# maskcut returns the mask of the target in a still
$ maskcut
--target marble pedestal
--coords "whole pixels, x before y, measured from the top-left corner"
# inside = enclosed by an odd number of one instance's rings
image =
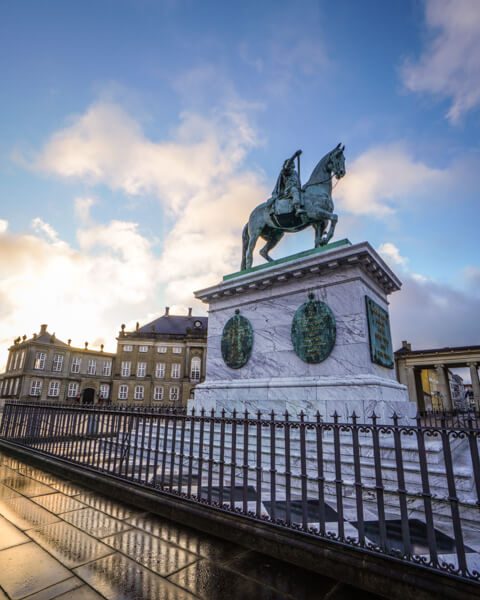
[[[396,382],[394,370],[372,362],[370,346],[365,296],[369,297],[388,313],[388,294],[400,289],[401,282],[367,242],[354,245],[345,240],[320,249],[307,252],[225,277],[218,285],[196,292],[196,297],[209,304],[209,326],[207,348],[206,381],[196,387],[194,400],[189,401],[189,408],[220,411],[224,409],[230,414],[231,410],[280,414],[288,411],[293,419],[302,411],[312,417],[318,410],[326,421],[336,412],[343,421],[354,412],[364,423],[375,410],[380,422],[389,422],[394,410],[405,421],[416,414],[416,406],[409,402],[406,387]],[[333,312],[336,323],[336,342],[330,355],[321,363],[311,364],[305,362],[295,353],[291,339],[292,320],[298,307],[308,300],[309,294],[327,304]],[[225,364],[221,352],[221,339],[224,326],[237,310],[250,321],[253,329],[253,347],[250,359],[243,368],[233,369]]]

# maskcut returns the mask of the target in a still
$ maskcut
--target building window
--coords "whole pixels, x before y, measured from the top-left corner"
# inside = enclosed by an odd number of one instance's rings
[[[144,386],[135,386],[134,395],[134,399],[137,400],[143,400],[144,398]]]
[[[107,384],[103,384],[101,385],[100,386],[100,395],[103,396],[103,399],[107,399],[109,398],[110,386]]]
[[[57,397],[59,396],[60,386],[60,382],[58,381],[50,381],[49,385],[48,394],[49,397]]]
[[[138,362],[137,365],[137,377],[145,377],[146,373],[146,362]]]
[[[9,384],[9,390],[8,395],[12,395],[13,386],[14,382],[14,379],[10,379]]]
[[[129,377],[131,372],[131,361],[122,361],[121,366],[121,376],[125,377]]]
[[[19,386],[20,380],[18,377],[15,382],[14,396],[15,394],[15,397],[18,393]]]
[[[163,386],[155,386],[154,389],[154,400],[157,401],[162,401],[164,396],[164,390]]]
[[[157,349],[157,353],[159,353],[163,354],[167,353],[167,346],[158,346]]]
[[[171,387],[169,393],[169,397],[171,402],[177,402],[179,399],[179,388],[175,386],[173,387]]]
[[[19,356],[19,352],[16,352],[15,355],[14,359],[13,370],[15,370],[17,369],[17,365]]]
[[[95,375],[96,373],[96,360],[92,359],[89,359],[88,364],[88,374],[91,375]]]
[[[140,346],[139,347],[139,352],[144,353],[148,352],[148,346],[142,345]]]
[[[191,368],[190,377],[192,381],[198,381],[200,380],[201,370],[201,359],[198,357],[193,357],[191,361]]]
[[[79,357],[74,357],[72,361],[71,372],[74,373],[79,373],[80,371],[81,362],[81,358]]]
[[[20,362],[19,367],[20,369],[23,368],[25,361],[25,351],[22,351],[21,354]]]
[[[79,384],[75,382],[70,382],[68,386],[68,392],[67,396],[70,398],[74,398],[77,396],[78,392]]]
[[[58,372],[62,371],[63,367],[64,356],[61,354],[56,354],[54,355],[53,364],[53,371],[57,371]]]
[[[104,361],[103,366],[103,375],[106,376],[110,376],[111,374],[112,361],[110,360],[106,360],[108,361]]]
[[[123,345],[123,351],[126,352],[132,352],[133,350],[133,346],[131,345]]]
[[[33,396],[40,396],[42,387],[42,381],[40,380],[32,380],[30,390],[30,395]]]
[[[182,352],[182,347],[180,346],[175,346],[172,348],[172,352],[175,354],[181,354]]]
[[[164,378],[165,376],[165,363],[156,363],[155,372],[155,377],[158,378]]]
[[[181,367],[180,363],[172,363],[171,366],[171,378],[180,378],[180,371]]]
[[[40,370],[44,370],[45,367],[46,353],[42,352],[36,352],[36,356],[34,365],[34,369]]]
[[[127,400],[128,398],[128,386],[126,385],[121,385],[119,386],[118,395],[118,399],[121,400]]]
[[[0,396],[2,395],[3,385],[3,381],[4,380],[0,381]]]

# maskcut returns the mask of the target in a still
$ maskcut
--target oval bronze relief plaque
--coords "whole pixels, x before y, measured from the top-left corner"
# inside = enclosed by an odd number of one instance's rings
[[[320,363],[328,357],[334,347],[336,338],[336,327],[335,318],[331,310],[323,301],[315,300],[313,294],[309,294],[309,301],[304,303],[297,309],[292,322],[291,333],[291,337],[295,352],[304,362],[311,363]]]
[[[253,343],[253,331],[250,323],[248,319],[239,314],[239,310],[237,309],[234,316],[228,320],[223,330],[221,344],[221,349],[223,360],[230,368],[237,369],[243,367],[248,361],[251,355]]]

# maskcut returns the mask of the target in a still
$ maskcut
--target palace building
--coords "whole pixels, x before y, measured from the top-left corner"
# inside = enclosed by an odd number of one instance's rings
[[[9,349],[9,355],[5,373],[0,376],[0,398],[29,398],[41,401],[61,401],[78,399],[85,403],[93,403],[99,399],[110,400],[112,373],[115,355],[103,351],[103,344],[100,350],[90,350],[86,341],[84,349],[71,347],[71,339],[66,344],[47,331],[47,324],[42,324],[39,334],[35,334],[30,338],[17,338]]]
[[[185,406],[192,395],[194,386],[205,379],[206,349],[208,321],[207,317],[197,317],[192,315],[192,308],[187,316],[170,315],[168,306],[163,316],[142,327],[137,323],[136,331],[126,332],[124,325],[119,333],[113,384],[113,401],[118,402],[139,402],[151,404],[159,403],[174,406]]]
[[[190,308],[187,316],[171,315],[167,307],[164,315],[142,327],[138,323],[135,331],[126,331],[123,324],[117,340],[117,354],[103,352],[103,344],[100,350],[89,349],[87,342],[84,349],[71,347],[71,339],[66,344],[47,331],[47,325],[41,325],[40,332],[29,339],[25,336],[17,338],[9,349],[9,355],[5,373],[0,374],[0,399],[34,399],[40,401],[63,401],[76,400],[83,403],[109,402],[186,406],[196,384],[204,380],[205,372],[208,318],[193,316]]]

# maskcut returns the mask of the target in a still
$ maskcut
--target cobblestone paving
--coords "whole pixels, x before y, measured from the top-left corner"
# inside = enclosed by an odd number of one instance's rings
[[[115,600],[185,600],[197,598],[205,600],[322,600],[375,600],[374,596],[215,537],[207,535],[107,498],[71,482],[65,481],[0,452],[0,600],[94,600],[100,598]]]

